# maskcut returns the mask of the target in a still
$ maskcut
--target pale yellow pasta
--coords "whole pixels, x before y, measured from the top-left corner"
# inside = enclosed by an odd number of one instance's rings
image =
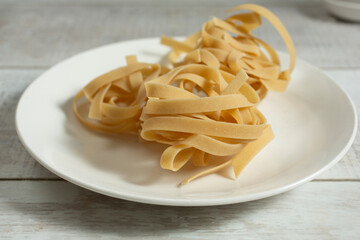
[[[183,182],[187,183],[198,177],[220,169],[229,165],[233,166],[236,177],[251,159],[273,137],[270,126],[266,124],[266,118],[254,107],[259,101],[256,91],[247,84],[247,74],[242,70],[235,76],[212,67],[199,64],[187,64],[176,68],[165,74],[144,84],[149,98],[142,112],[141,120],[141,136],[144,140],[157,142],[170,145],[163,153],[160,162],[162,168],[177,171],[190,161],[195,166],[206,166],[209,162],[209,156],[228,156],[233,158],[224,163],[205,170]],[[170,90],[176,94],[169,94]]]
[[[127,56],[127,66],[113,70],[98,77],[85,86],[75,97],[73,103],[73,109],[76,116],[80,122],[88,128],[100,131],[115,133],[123,133],[127,132],[136,134],[139,128],[139,124],[138,120],[140,116],[143,105],[146,98],[144,83],[151,80],[156,77],[163,71],[167,72],[166,68],[162,68],[157,64],[138,63],[135,56]],[[80,114],[79,107],[90,104],[87,116]],[[78,101],[84,97],[88,100],[79,105]]]
[[[232,16],[224,20],[214,18],[203,25],[201,32],[192,35],[183,42],[179,42],[163,35],[161,43],[173,47],[173,51],[169,54],[169,58],[175,66],[197,63],[204,64],[236,75],[240,70],[244,70],[249,76],[248,83],[257,91],[261,100],[265,97],[268,90],[275,91],[284,91],[286,88],[290,79],[290,74],[294,67],[296,58],[295,49],[291,38],[286,29],[278,18],[268,10],[260,6],[252,4],[244,4],[229,10],[229,12],[237,10],[250,10],[250,13],[243,13]],[[276,29],[284,41],[290,56],[290,60],[288,70],[280,71],[280,63],[279,58],[275,50],[265,42],[252,35],[251,31],[261,25],[261,16],[265,17]],[[182,52],[187,54],[183,61],[178,62]]]
[[[156,142],[168,145],[167,149],[162,153],[160,164],[162,168],[173,171],[177,171],[187,164],[200,169],[198,173],[184,180],[181,185],[205,175],[210,174],[231,166],[236,178],[255,155],[274,138],[272,130],[265,118],[257,108],[258,103],[264,98],[268,90],[277,91],[284,91],[288,84],[295,62],[295,50],[291,39],[285,28],[276,16],[266,9],[255,4],[244,4],[229,10],[250,10],[251,12],[238,14],[223,20],[215,18],[205,23],[200,31],[188,37],[182,42],[163,36],[161,42],[173,48],[169,55],[173,69],[161,67],[157,64],[138,63],[135,56],[127,56],[127,65],[104,74],[93,80],[75,96],[73,105],[74,113],[81,123],[90,129],[115,133],[129,133],[138,134],[142,140]],[[275,50],[268,44],[252,35],[251,31],[261,25],[261,16],[265,17],[277,30],[287,46],[290,56],[289,66],[287,70],[281,71],[279,58]],[[85,116],[81,110],[84,105],[88,106]],[[184,53],[184,58],[180,60]]]

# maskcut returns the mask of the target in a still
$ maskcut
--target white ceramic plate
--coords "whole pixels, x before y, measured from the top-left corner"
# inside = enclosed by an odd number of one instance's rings
[[[83,127],[74,116],[72,110],[72,99],[76,92],[96,76],[125,64],[124,55],[136,54],[141,62],[158,62],[167,52],[169,48],[159,45],[159,39],[145,39],[124,42],[102,47],[79,54],[56,65],[35,80],[24,93],[19,102],[16,114],[16,124],[19,137],[30,154],[45,167],[59,176],[82,187],[110,196],[139,202],[166,205],[189,206],[198,206],[228,204],[248,201],[263,198],[284,192],[310,180],[339,161],[349,148],[354,138],[357,120],[354,107],[347,94],[326,75],[318,69],[303,61],[298,59],[288,90],[284,93],[270,93],[260,106],[272,127],[276,136],[274,140],[253,159],[236,181],[228,177],[229,171],[204,177],[182,187],[176,187],[179,182],[192,174],[191,169],[174,173],[160,168],[159,159],[164,146],[154,143],[138,143],[137,137],[121,136],[112,136],[93,132]],[[286,62],[287,54],[280,54],[281,60]]]

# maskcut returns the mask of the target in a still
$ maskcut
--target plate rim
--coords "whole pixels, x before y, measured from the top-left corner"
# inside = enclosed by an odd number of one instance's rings
[[[27,144],[19,128],[20,121],[19,116],[20,109],[25,95],[34,85],[40,79],[50,70],[74,58],[93,51],[117,45],[140,41],[150,41],[159,40],[158,36],[153,38],[142,38],[123,41],[104,45],[83,51],[61,61],[50,67],[41,74],[27,86],[21,95],[16,107],[15,118],[15,128],[20,141],[29,154],[39,163],[48,170],[58,176],[78,186],[97,193],[112,197],[135,202],[155,205],[176,206],[212,206],[232,204],[251,201],[269,197],[288,191],[296,187],[312,180],[316,177],[336,164],[348,151],[354,142],[358,126],[358,118],[355,106],[351,98],[342,86],[341,86],[328,75],[319,68],[297,57],[296,60],[301,62],[327,76],[328,80],[338,88],[344,95],[351,106],[354,123],[352,132],[350,137],[346,144],[342,149],[330,162],[306,177],[283,186],[256,193],[241,196],[206,199],[173,199],[150,196],[146,196],[122,191],[116,192],[110,191],[94,184],[85,183],[75,177],[70,176],[52,167],[44,160],[35,153]],[[288,54],[277,50],[279,54]]]

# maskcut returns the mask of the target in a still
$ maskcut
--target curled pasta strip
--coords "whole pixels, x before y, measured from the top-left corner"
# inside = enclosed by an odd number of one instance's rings
[[[183,42],[179,42],[163,35],[161,43],[173,47],[173,51],[169,55],[169,59],[173,62],[174,66],[178,66],[193,63],[198,63],[217,68],[232,74],[237,74],[242,68],[249,76],[248,82],[257,92],[261,100],[265,97],[268,90],[281,92],[285,90],[290,79],[290,74],[294,67],[296,58],[295,49],[291,38],[285,27],[277,17],[268,10],[260,6],[253,4],[243,4],[228,11],[231,12],[237,10],[249,10],[252,12],[238,14],[231,16],[224,20],[214,18],[203,25],[200,33],[197,33],[188,38]],[[288,50],[290,56],[289,69],[281,72],[279,58],[275,50],[265,42],[252,35],[250,32],[261,25],[261,15],[271,23],[281,36]],[[183,61],[177,62],[182,52],[187,54]]]
[[[210,173],[216,170],[221,166],[233,166],[236,178],[247,163],[262,147],[264,142],[269,142],[272,138],[272,132],[264,117],[255,107],[259,100],[255,91],[246,82],[248,77],[244,70],[240,70],[237,75],[225,74],[220,70],[210,66],[199,64],[189,64],[180,66],[161,76],[152,80],[145,84],[148,100],[143,110],[141,118],[141,136],[144,140],[153,141],[171,145],[163,152],[160,163],[162,168],[177,171],[190,161],[195,166],[208,166],[210,156],[227,156],[232,157],[227,164],[223,163],[206,170],[182,182],[187,183],[202,175]]]
[[[73,110],[75,115],[82,124],[91,129],[99,131],[115,133],[122,133],[126,132],[133,133],[137,133],[139,126],[138,121],[146,96],[144,83],[157,77],[162,71],[166,71],[157,64],[138,63],[135,56],[127,56],[127,66],[113,70],[98,77],[85,86],[75,97],[73,103]],[[80,108],[85,109],[85,114],[80,112]],[[87,101],[80,101],[84,96]]]

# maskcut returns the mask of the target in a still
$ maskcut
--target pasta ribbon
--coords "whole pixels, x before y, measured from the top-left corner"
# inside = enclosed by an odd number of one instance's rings
[[[290,75],[295,65],[296,56],[294,46],[289,34],[278,18],[268,10],[260,6],[252,4],[243,4],[228,11],[249,10],[249,12],[233,15],[223,20],[216,17],[204,23],[200,31],[189,36],[182,42],[166,36],[161,37],[161,43],[173,48],[168,57],[172,64],[171,69],[155,64],[137,62],[136,56],[126,56],[127,65],[103,74],[90,82],[74,97],[73,108],[75,115],[82,124],[91,129],[105,132],[138,134],[141,139],[168,145],[161,157],[160,164],[162,168],[176,172],[188,164],[203,170],[183,181],[180,185],[186,184],[198,178],[221,170],[228,167],[233,167],[235,177],[237,177],[256,154],[268,144],[274,137],[271,127],[257,107],[268,91],[285,91],[290,79]],[[252,31],[261,25],[261,17],[266,18],[278,32],[284,41],[290,56],[288,70],[281,70],[280,60],[275,50],[268,44],[252,35]]]
[[[162,168],[177,171],[192,159],[193,166],[208,166],[210,156],[234,156],[230,161],[237,176],[256,152],[262,149],[263,145],[272,139],[271,127],[266,123],[266,119],[256,108],[259,99],[255,90],[246,83],[248,76],[242,69],[236,76],[226,73],[224,78],[221,70],[203,64],[187,64],[176,68],[165,74],[145,84],[149,99],[142,112],[141,120],[141,136],[144,140],[157,142],[171,145],[163,152],[160,163]],[[214,166],[182,182],[187,183],[202,175],[210,173],[220,166]],[[170,97],[169,91],[176,93]]]
[[[73,110],[75,115],[82,124],[87,127],[94,130],[113,133],[131,133],[136,134],[139,129],[139,119],[144,102],[146,98],[144,83],[149,81],[160,75],[162,71],[166,71],[166,68],[162,68],[157,64],[138,63],[135,56],[127,56],[127,66],[116,69],[97,77],[81,90],[76,95],[73,102]],[[89,106],[88,115],[80,114],[80,108]],[[79,101],[85,97],[86,101]]]
[[[165,36],[162,37],[161,43],[170,47],[174,50],[169,54],[169,60],[176,66],[198,63],[222,70],[232,74],[236,74],[241,70],[245,71],[249,77],[248,82],[257,92],[261,100],[266,96],[267,91],[276,91],[280,92],[285,91],[290,79],[290,74],[295,66],[296,54],[293,42],[287,30],[278,18],[271,12],[265,8],[254,4],[243,4],[227,11],[230,12],[237,10],[249,10],[253,12],[242,13],[231,16],[224,20],[215,18],[203,24],[201,32],[186,38],[184,42],[180,42]],[[275,50],[268,44],[252,35],[251,31],[255,29],[261,25],[261,15],[271,23],[281,36],[288,50],[290,57],[289,68],[284,71],[280,71],[280,63],[279,58]],[[186,53],[184,60],[180,61],[181,53]]]

